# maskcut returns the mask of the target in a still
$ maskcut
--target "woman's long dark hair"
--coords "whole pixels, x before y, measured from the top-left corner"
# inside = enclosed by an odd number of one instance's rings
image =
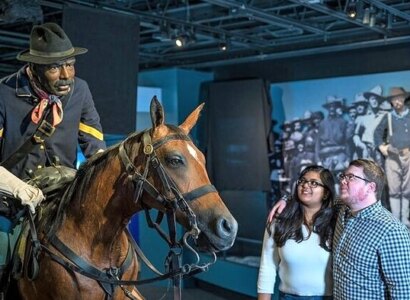
[[[333,206],[335,197],[335,184],[333,176],[329,170],[317,165],[313,165],[305,168],[298,177],[301,178],[308,172],[318,172],[321,180],[325,187],[324,196],[321,208],[313,217],[313,226],[309,228],[309,235],[313,232],[318,234],[320,238],[320,246],[326,250],[331,251],[333,235],[335,224],[335,215]],[[298,197],[298,191],[297,186],[294,189],[293,196],[288,200],[286,208],[276,220],[274,233],[273,237],[277,246],[282,247],[288,239],[293,239],[297,242],[301,242],[303,239],[302,226],[305,222],[304,211],[303,206]]]

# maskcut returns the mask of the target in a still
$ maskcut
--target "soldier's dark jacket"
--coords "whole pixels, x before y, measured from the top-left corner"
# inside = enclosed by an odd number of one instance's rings
[[[85,80],[75,77],[73,89],[70,94],[61,98],[64,107],[63,121],[59,124],[51,137],[47,138],[44,143],[33,148],[30,153],[9,171],[21,178],[27,178],[29,171],[48,166],[55,161],[55,157],[58,157],[59,163],[64,166],[75,168],[77,157],[77,145],[79,144],[84,154],[88,158],[99,150],[106,148],[102,132],[99,116],[95,108],[91,93]],[[4,160],[17,150],[19,146],[32,136],[38,126],[31,121],[31,113],[39,100],[32,90],[25,72],[26,65],[16,73],[2,79],[0,85],[0,161]]]

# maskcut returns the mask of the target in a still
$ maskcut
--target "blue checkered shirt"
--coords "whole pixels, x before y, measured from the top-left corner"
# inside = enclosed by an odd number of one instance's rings
[[[333,242],[333,267],[334,289],[334,299],[339,300],[403,299],[410,300],[410,231],[388,211],[383,207],[379,201],[359,212],[356,216],[352,215],[347,207],[343,205],[339,212]]]

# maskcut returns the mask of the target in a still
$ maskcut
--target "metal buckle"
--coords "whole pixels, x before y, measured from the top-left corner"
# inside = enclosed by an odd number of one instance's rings
[[[55,127],[50,124],[50,123],[45,120],[43,120],[38,129],[38,131],[42,132],[44,134],[48,137],[52,135],[54,133],[55,129]]]
[[[45,136],[37,135],[37,133],[33,135],[33,138],[36,143],[43,143],[44,141],[44,136],[50,137],[54,132],[55,131],[55,127],[53,127],[50,123],[45,120],[44,119],[36,131],[38,131],[44,134],[44,135]]]

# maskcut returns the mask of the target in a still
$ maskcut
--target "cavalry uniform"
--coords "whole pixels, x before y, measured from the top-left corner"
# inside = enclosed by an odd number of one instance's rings
[[[19,178],[26,178],[31,171],[56,163],[69,167],[74,168],[77,160],[77,144],[79,144],[84,154],[87,158],[94,154],[100,149],[105,149],[99,115],[96,111],[90,91],[86,82],[76,77],[71,92],[67,95],[61,98],[63,110],[63,120],[56,128],[55,132],[40,145],[33,148],[29,154],[9,170]],[[0,134],[1,146],[0,161],[6,159],[12,154],[28,139],[33,135],[38,125],[34,124],[31,119],[31,114],[34,108],[38,104],[39,100],[31,88],[25,67],[1,81],[0,88]]]
[[[410,228],[410,140],[410,110],[406,109],[403,113],[399,114],[393,111],[385,115],[376,129],[374,137],[376,146],[379,146],[384,143],[384,139],[387,135],[387,141],[389,145],[388,155],[385,161],[385,168],[389,189],[390,203],[392,214]],[[389,125],[389,119],[390,117],[391,130],[388,129]],[[388,134],[384,134],[387,130]]]

